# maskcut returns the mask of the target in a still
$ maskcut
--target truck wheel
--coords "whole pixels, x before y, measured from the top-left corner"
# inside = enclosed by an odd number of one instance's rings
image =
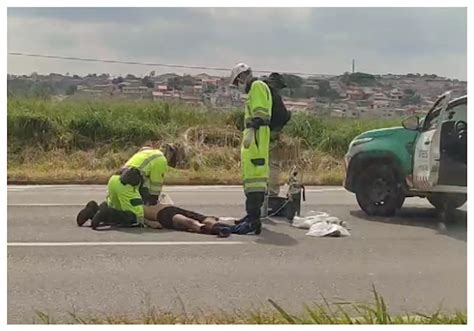
[[[401,184],[397,178],[395,171],[390,165],[382,164],[374,164],[365,169],[361,174],[358,182],[358,186],[356,194],[356,198],[359,205],[366,214],[376,216],[390,216],[394,215],[395,211],[402,207],[405,197],[401,189]]]
[[[460,193],[433,193],[427,197],[428,201],[437,209],[441,210],[444,208],[451,210],[456,209],[462,206],[467,200],[467,195]]]

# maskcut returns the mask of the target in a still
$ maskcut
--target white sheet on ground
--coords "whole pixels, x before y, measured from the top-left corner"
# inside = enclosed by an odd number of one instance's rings
[[[310,229],[305,235],[320,237],[328,236],[341,237],[350,236],[350,233],[347,228],[347,222],[343,221],[336,217],[328,214],[324,212],[319,212],[311,211],[307,216],[303,217],[299,217],[295,216],[292,225],[295,227],[303,229]]]

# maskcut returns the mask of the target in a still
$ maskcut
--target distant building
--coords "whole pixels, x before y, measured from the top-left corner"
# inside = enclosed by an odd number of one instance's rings
[[[180,99],[180,95],[178,92],[170,91],[153,91],[152,94],[153,100],[156,101],[163,101],[178,100]]]
[[[381,93],[375,93],[373,96],[371,108],[374,109],[385,109],[390,107],[390,100],[385,94]]]
[[[351,87],[346,90],[347,97],[351,100],[355,101],[356,100],[362,100],[364,97],[364,93],[362,89],[357,87]]]
[[[398,101],[402,99],[404,95],[405,94],[397,89],[393,89],[390,93],[390,99],[393,101]]]
[[[309,106],[309,102],[301,101],[295,101],[287,100],[283,100],[284,103],[286,107],[289,111],[296,112],[305,112],[307,111]]]

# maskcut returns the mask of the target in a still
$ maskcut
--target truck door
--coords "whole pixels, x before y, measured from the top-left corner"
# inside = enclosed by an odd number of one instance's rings
[[[413,180],[414,188],[423,191],[432,191],[438,182],[440,153],[440,137],[442,121],[442,116],[448,105],[450,98],[450,92],[447,92],[439,98],[425,118],[420,134],[415,144],[413,175]]]
[[[451,192],[467,186],[467,97],[463,97],[450,102],[449,106],[442,115],[442,122],[440,142],[440,163],[438,180],[436,190],[440,189],[444,191]]]

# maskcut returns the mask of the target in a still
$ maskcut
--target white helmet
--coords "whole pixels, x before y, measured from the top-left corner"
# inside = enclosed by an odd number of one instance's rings
[[[250,66],[244,63],[238,63],[233,67],[231,72],[230,83],[231,85],[235,85],[235,82],[236,78],[242,73],[251,70]]]

